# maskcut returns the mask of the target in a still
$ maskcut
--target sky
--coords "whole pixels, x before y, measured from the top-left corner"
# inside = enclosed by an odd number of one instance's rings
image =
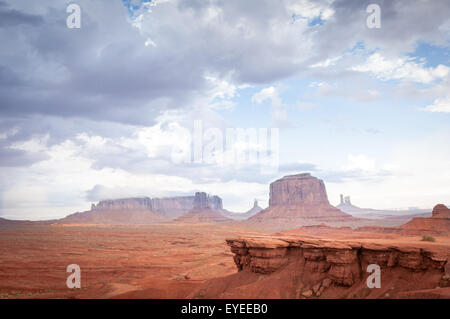
[[[285,175],[309,172],[325,182],[330,202],[338,205],[340,193],[349,195],[356,206],[382,209],[415,207],[430,208],[439,203],[450,203],[450,2],[446,0],[389,0],[385,1],[337,0],[310,1],[306,0],[227,0],[160,0],[156,1],[110,0],[52,1],[0,0],[0,172],[0,217],[31,220],[60,218],[76,211],[87,211],[91,204],[103,199],[143,196],[156,197],[188,195],[200,190],[220,196],[226,209],[241,213],[251,208],[256,197],[264,208],[268,203],[269,183]],[[69,4],[80,5],[81,28],[68,28]],[[380,28],[369,28],[367,21],[373,12],[366,12],[370,3],[380,7]],[[249,140],[236,138],[241,130],[250,134]]]

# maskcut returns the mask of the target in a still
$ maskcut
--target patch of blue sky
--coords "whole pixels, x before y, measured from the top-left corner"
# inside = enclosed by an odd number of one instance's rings
[[[308,26],[311,27],[323,25],[326,22],[322,19],[321,15],[312,18],[301,16],[303,15],[296,14],[292,14],[291,17],[291,21],[292,25],[296,21],[300,19],[307,19],[308,21]]]
[[[142,7],[144,3],[148,3],[152,1],[150,0],[122,0],[123,5],[127,8],[130,15],[132,18],[136,13],[136,11],[140,10]]]
[[[450,47],[442,47],[434,45],[424,42],[420,42],[417,46],[415,51],[409,54],[407,56],[423,59],[426,67],[435,67],[441,64],[446,65],[450,65]]]

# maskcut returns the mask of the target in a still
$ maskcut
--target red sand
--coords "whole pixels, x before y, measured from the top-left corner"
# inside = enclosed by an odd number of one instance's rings
[[[236,225],[180,224],[174,223],[157,225],[135,226],[56,225],[0,226],[0,298],[186,298],[202,287],[213,279],[220,285],[226,284],[222,277],[232,275],[241,281],[259,280],[259,274],[238,274],[230,249],[224,239],[243,235],[262,234],[262,232],[241,228]],[[386,244],[393,243],[403,243],[418,247],[430,247],[446,253],[450,252],[450,237],[436,236],[436,243],[422,242],[420,236],[402,236],[394,234],[378,234],[367,232],[355,232],[347,228],[340,230],[316,227],[283,232],[283,235],[295,235],[301,232],[303,236],[319,237],[331,239],[359,239]],[[78,264],[81,268],[81,289],[70,289],[66,287],[66,267],[70,264]],[[264,281],[266,289],[269,283],[274,284],[290,277],[289,272],[274,276],[268,281]],[[417,291],[415,296],[422,297],[431,296]],[[334,297],[331,292],[325,297]],[[282,299],[290,295],[280,295]]]

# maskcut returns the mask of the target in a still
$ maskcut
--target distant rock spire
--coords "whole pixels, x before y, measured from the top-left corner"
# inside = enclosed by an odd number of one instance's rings
[[[345,204],[351,205],[351,203],[350,196],[346,196],[344,200],[345,202]]]

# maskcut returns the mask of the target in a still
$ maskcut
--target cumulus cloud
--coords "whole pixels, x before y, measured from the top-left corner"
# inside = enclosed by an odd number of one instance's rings
[[[427,111],[433,112],[437,112],[450,113],[450,97],[448,98],[438,99],[434,100],[433,104],[426,106],[425,109]]]
[[[146,193],[151,196],[192,191],[206,185],[213,192],[242,205],[245,197],[264,197],[267,190],[266,183],[276,176],[260,174],[259,168],[251,165],[220,167],[206,163],[174,163],[169,154],[173,147],[187,145],[185,130],[192,131],[195,120],[201,120],[205,129],[234,127],[220,113],[245,108],[242,104],[270,102],[273,125],[287,127],[289,118],[280,82],[298,77],[310,77],[317,80],[319,96],[348,98],[358,102],[375,101],[381,96],[373,81],[393,79],[413,84],[401,87],[407,96],[422,94],[434,102],[425,109],[434,112],[448,112],[449,67],[444,65],[429,67],[423,60],[407,58],[421,41],[448,48],[450,37],[450,2],[435,0],[431,6],[427,1],[379,1],[382,12],[382,28],[377,30],[365,27],[367,1],[354,0],[316,1],[303,0],[195,1],[181,0],[144,2],[136,1],[78,1],[82,10],[82,28],[69,30],[65,25],[67,3],[56,0],[36,1],[0,1],[0,128],[0,169],[3,177],[0,186],[3,216],[60,216],[75,210],[86,209],[86,192],[92,190],[90,199],[100,198],[108,193],[115,196],[127,189],[134,194]],[[295,158],[281,164],[279,173],[307,170],[332,174],[332,169],[320,170],[315,164]],[[344,169],[337,167],[334,171],[356,179],[368,171],[356,166],[371,162],[355,156]],[[237,101],[247,88],[261,88],[241,104]],[[27,208],[15,202],[19,193],[24,198],[31,193]],[[307,104],[298,103],[298,107],[312,106],[309,96]],[[429,84],[430,88],[418,88],[417,84]]]
[[[355,66],[351,69],[355,71],[364,72],[369,72],[373,74],[377,77],[383,80],[401,79],[421,83],[429,83],[444,78],[449,74],[450,68],[441,64],[435,67],[424,67],[424,62],[416,62],[414,58],[399,58],[390,60],[385,58],[380,53],[374,53],[368,57],[368,58],[365,64]]]

